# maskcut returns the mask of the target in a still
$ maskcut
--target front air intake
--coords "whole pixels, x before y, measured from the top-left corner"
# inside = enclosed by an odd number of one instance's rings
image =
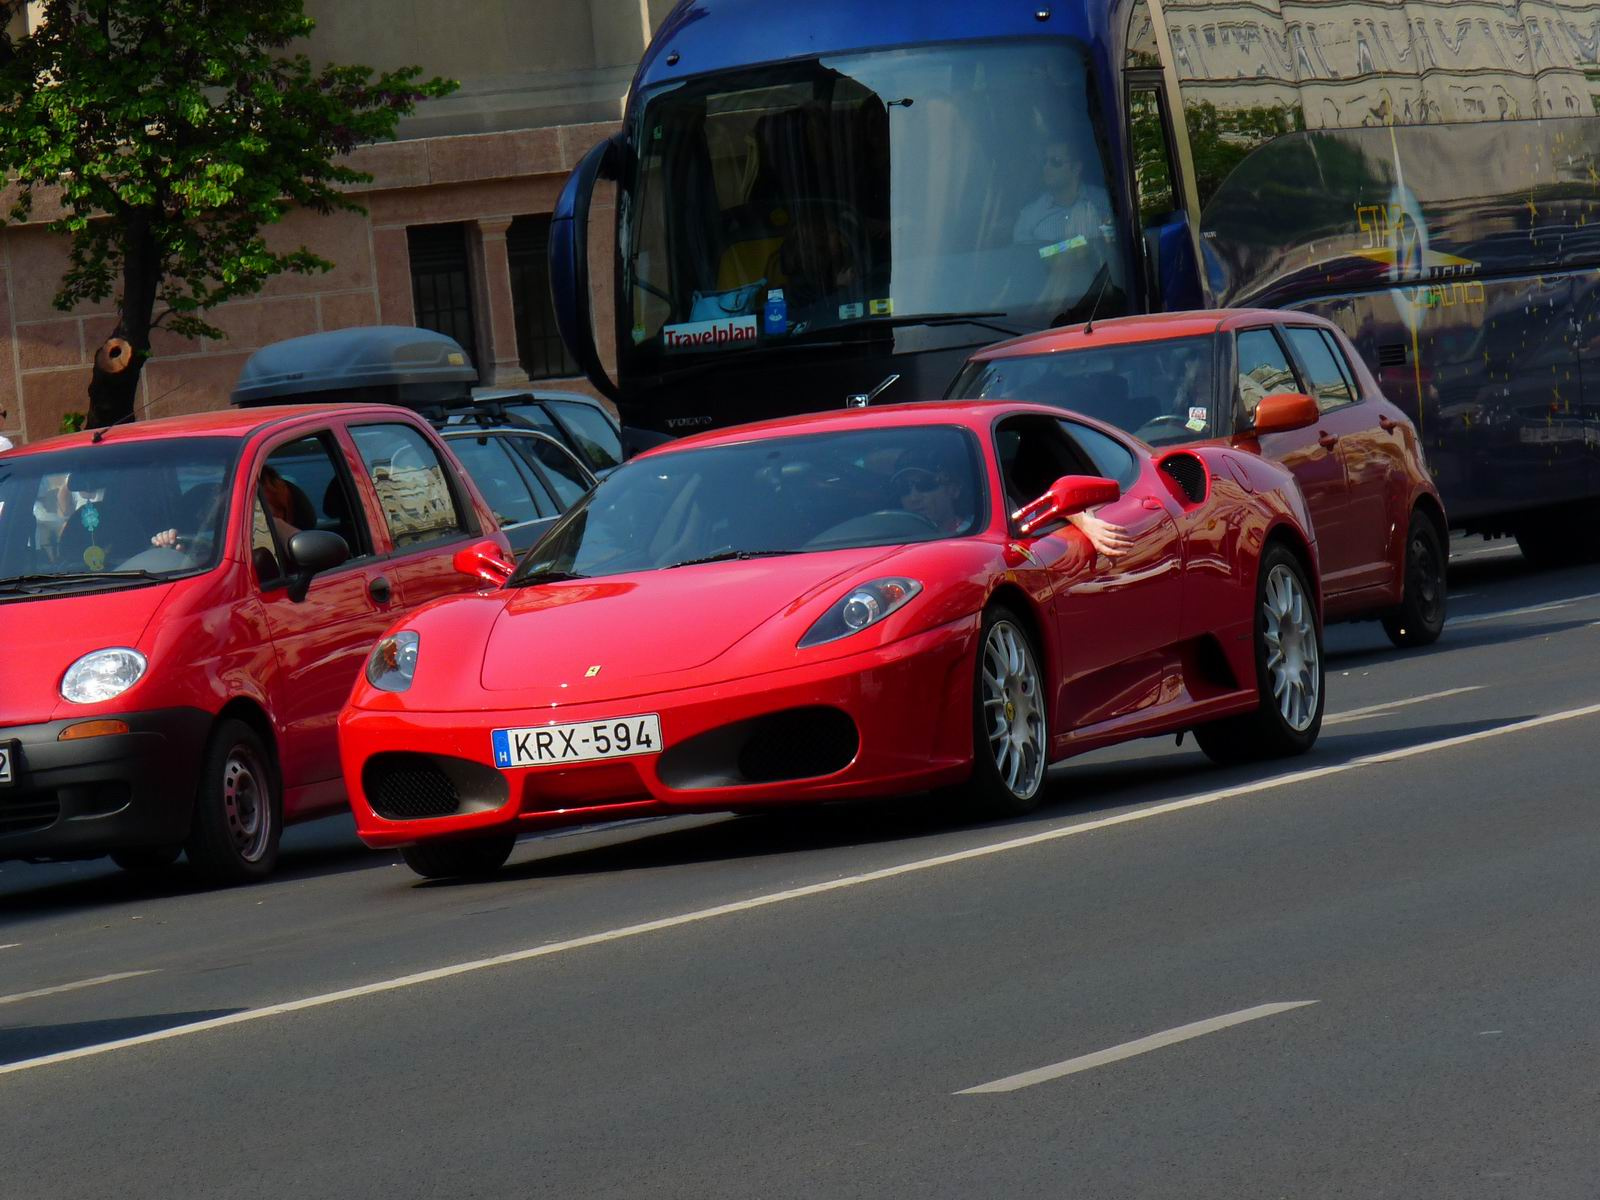
[[[818,706],[783,711],[725,725],[690,738],[665,752],[658,763],[658,776],[669,788],[680,789],[739,786],[817,778],[843,770],[855,759],[861,741],[852,717],[837,709]]]
[[[460,796],[452,779],[431,759],[423,755],[408,753],[391,753],[374,756],[364,767],[362,778],[364,792],[374,812],[388,820],[408,820],[454,815],[460,808]]]

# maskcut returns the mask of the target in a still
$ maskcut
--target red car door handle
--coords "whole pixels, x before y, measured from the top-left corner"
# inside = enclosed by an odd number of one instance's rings
[[[1318,441],[1321,446],[1327,449],[1333,449],[1338,441],[1338,436],[1325,432],[1321,432],[1318,437]]]
[[[1151,497],[1146,497],[1141,501],[1142,506],[1145,510],[1156,511],[1163,510],[1164,506],[1159,499]]]
[[[389,603],[392,595],[391,586],[387,578],[380,575],[371,579],[368,585],[369,594],[374,601],[380,605]]]

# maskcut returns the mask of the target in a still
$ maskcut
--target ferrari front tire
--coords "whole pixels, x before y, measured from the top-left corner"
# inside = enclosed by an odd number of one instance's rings
[[[1038,651],[1024,621],[1008,607],[997,605],[987,611],[982,622],[973,690],[974,765],[966,796],[966,807],[974,816],[989,818],[1019,815],[1033,810],[1038,804],[1049,759],[1048,699]]]
[[[461,878],[484,878],[495,874],[506,862],[515,844],[515,831],[506,830],[466,837],[412,845],[402,848],[401,853],[406,864],[418,875],[428,879]]]
[[[1299,560],[1284,545],[1270,545],[1260,560],[1254,623],[1255,657],[1259,706],[1255,712],[1212,722],[1194,730],[1202,751],[1216,763],[1230,764],[1298,755],[1312,748],[1320,731],[1324,706],[1324,676],[1321,628],[1313,593]]]

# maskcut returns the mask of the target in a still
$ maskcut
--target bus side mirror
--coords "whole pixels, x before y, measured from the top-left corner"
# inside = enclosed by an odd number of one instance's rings
[[[616,178],[625,150],[619,134],[594,145],[583,157],[565,182],[551,217],[548,247],[549,270],[556,323],[562,339],[583,373],[605,395],[615,402],[619,392],[603,368],[595,338],[590,290],[588,223],[595,184],[601,177]]]

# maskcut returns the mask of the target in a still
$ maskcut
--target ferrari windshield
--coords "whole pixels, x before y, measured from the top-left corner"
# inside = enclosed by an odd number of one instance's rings
[[[928,541],[974,533],[986,523],[981,466],[975,439],[964,430],[945,425],[777,437],[652,456],[626,463],[606,479],[531,551],[512,580],[513,584],[694,566],[716,561]]]
[[[1216,338],[1210,334],[1199,336],[972,361],[965,366],[947,392],[951,399],[1000,399],[1051,404],[1095,418],[1122,429],[1153,445],[1177,444],[1232,434],[1233,412],[1219,412],[1213,384]]]
[[[788,61],[666,84],[639,103],[619,202],[624,297],[619,334],[625,369],[666,370],[698,355],[826,337],[851,338],[930,317],[998,320],[1033,329],[1084,316],[1098,299],[1100,316],[1124,309],[1119,223],[1086,52],[1073,40],[921,47]]]
[[[239,441],[231,438],[179,438],[114,442],[115,433],[106,442],[39,454],[17,454],[0,457],[0,596],[123,586],[207,570],[217,562]]]

